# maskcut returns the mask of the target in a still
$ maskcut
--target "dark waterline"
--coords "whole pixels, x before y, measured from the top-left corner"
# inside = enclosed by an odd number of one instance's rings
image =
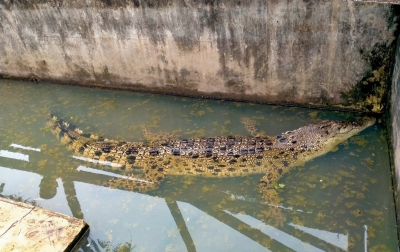
[[[71,158],[73,154],[46,127],[46,122],[51,114],[67,119],[85,132],[96,133],[111,139],[131,141],[144,141],[143,128],[155,138],[168,134],[181,138],[200,137],[210,137],[220,135],[249,135],[246,123],[269,135],[273,135],[326,119],[350,120],[359,115],[349,113],[301,108],[271,106],[237,102],[228,102],[68,86],[0,80],[0,149],[4,155],[0,159],[0,193],[5,196],[19,197],[49,209],[85,219],[91,227],[90,238],[82,251],[104,251],[131,246],[135,246],[134,251],[183,251],[187,250],[208,251],[285,251],[290,249],[300,251],[396,251],[397,241],[387,143],[382,126],[377,124],[339,146],[337,150],[295,168],[280,180],[286,187],[279,191],[279,206],[265,205],[256,187],[262,174],[228,178],[215,178],[168,176],[159,189],[144,194],[105,187],[104,183],[110,178],[106,175],[76,170],[80,167],[87,167],[102,171],[102,166]],[[124,175],[124,171],[114,168],[114,174]],[[18,145],[35,148],[22,150]]]

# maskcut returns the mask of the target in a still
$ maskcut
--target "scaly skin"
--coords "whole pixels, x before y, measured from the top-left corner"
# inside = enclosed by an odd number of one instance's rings
[[[65,141],[69,144],[78,156],[104,161],[108,161],[123,166],[126,171],[141,172],[143,181],[131,181],[125,182],[125,187],[142,191],[153,189],[163,180],[166,174],[175,175],[231,176],[241,176],[251,173],[265,173],[260,182],[262,190],[271,188],[272,184],[277,182],[281,175],[293,167],[329,152],[341,142],[358,133],[374,123],[373,119],[365,119],[351,122],[347,121],[324,121],[299,128],[295,130],[286,132],[274,137],[269,136],[261,137],[220,137],[182,140],[172,139],[162,142],[124,142],[94,139],[84,135],[79,129],[75,129],[65,122],[53,117],[50,123],[56,133],[61,135]],[[113,182],[121,182],[120,178]]]

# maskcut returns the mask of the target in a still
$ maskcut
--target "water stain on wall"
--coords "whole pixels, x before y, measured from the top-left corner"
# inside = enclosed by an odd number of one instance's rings
[[[396,9],[389,5],[369,4],[334,0],[315,3],[308,1],[267,1],[249,0],[245,1],[141,0],[111,0],[71,1],[45,0],[23,1],[3,1],[0,5],[0,51],[3,55],[0,59],[0,73],[5,76],[28,78],[33,75],[40,79],[108,87],[192,95],[278,103],[293,103],[320,106],[334,106],[372,112],[381,112],[391,70],[397,28]]]

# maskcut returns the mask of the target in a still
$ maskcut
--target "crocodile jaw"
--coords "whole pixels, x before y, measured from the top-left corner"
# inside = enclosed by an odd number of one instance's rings
[[[365,129],[371,126],[375,123],[375,119],[371,118],[366,118],[356,122],[337,122],[342,123],[347,125],[344,125],[335,132],[331,136],[326,139],[320,148],[316,151],[303,156],[302,161],[305,162],[309,161],[319,156],[321,156],[329,152],[334,150],[340,143],[345,141],[353,136],[358,134]]]

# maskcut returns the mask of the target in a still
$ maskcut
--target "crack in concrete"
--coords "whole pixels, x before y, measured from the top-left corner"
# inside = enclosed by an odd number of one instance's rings
[[[15,226],[16,223],[18,223],[29,214],[37,207],[33,207],[32,209],[18,220],[12,223],[0,236],[1,237],[8,232],[11,228]]]

